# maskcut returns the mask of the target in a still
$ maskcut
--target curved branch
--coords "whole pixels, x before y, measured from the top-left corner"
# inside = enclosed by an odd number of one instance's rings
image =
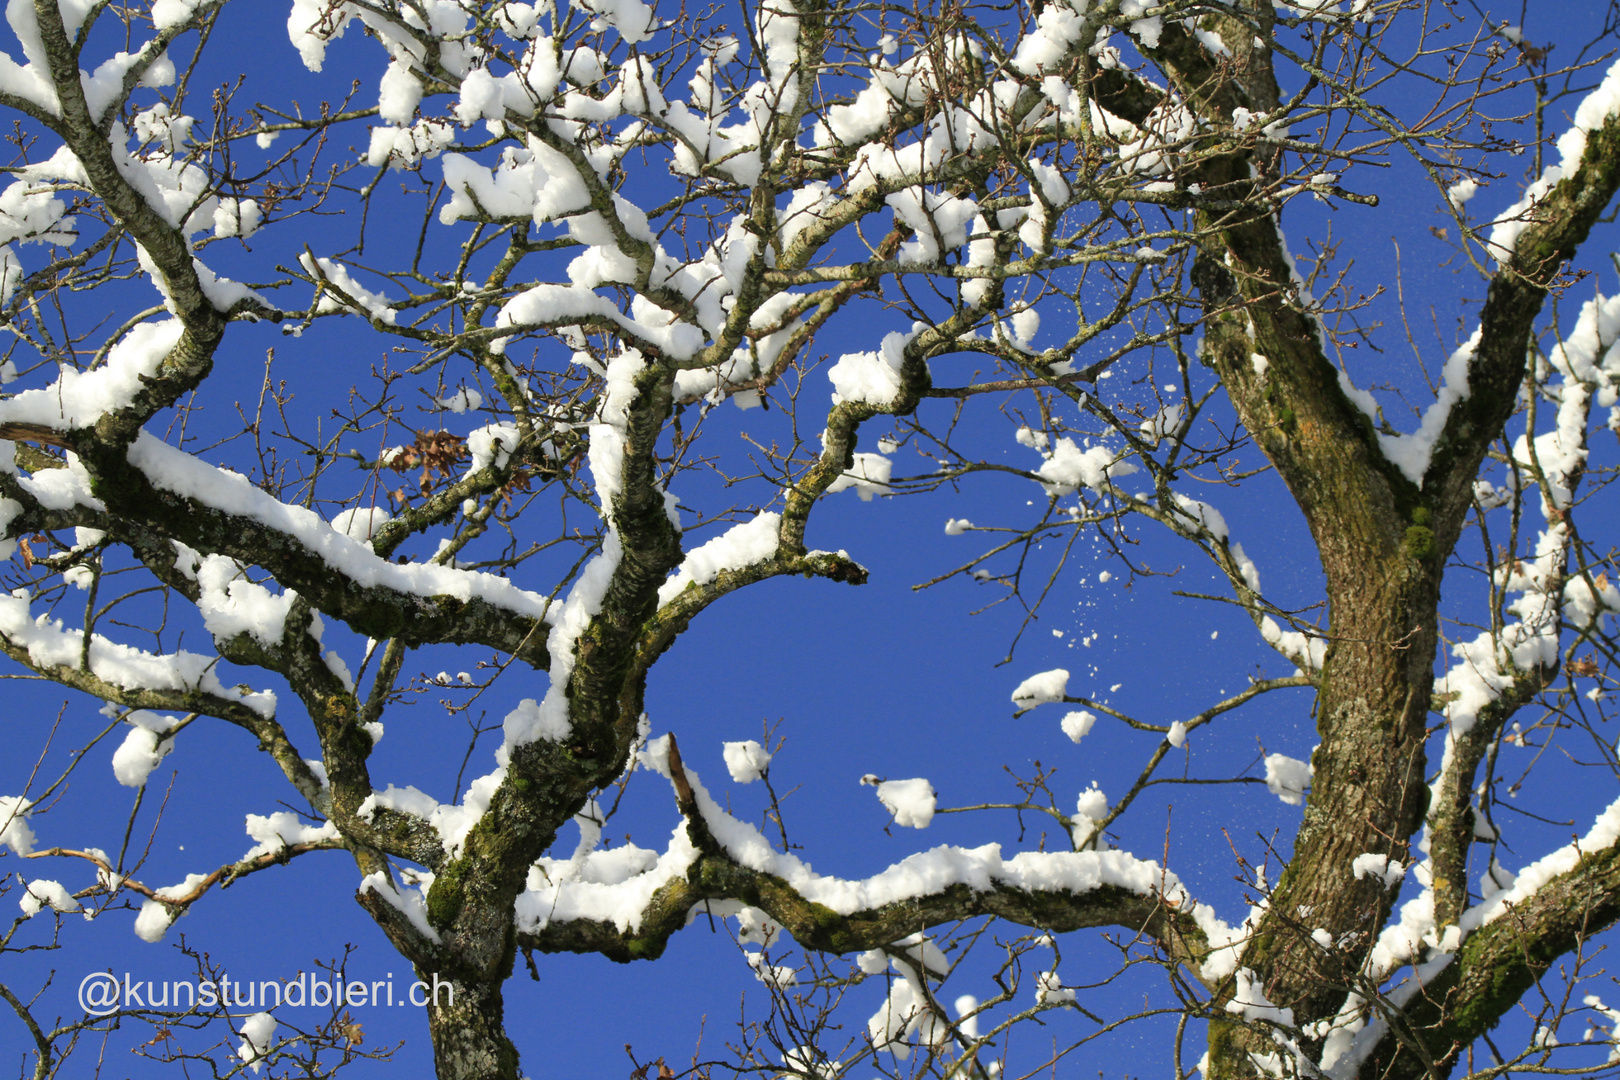
[[[1620,846],[1600,847],[1590,838],[1575,845],[1576,867],[1544,883],[1530,895],[1514,901],[1509,895],[1490,902],[1501,908],[1495,919],[1469,935],[1450,964],[1429,979],[1404,1007],[1400,1027],[1417,1039],[1444,1076],[1456,1065],[1459,1056],[1474,1040],[1490,1030],[1558,959],[1620,920]],[[1360,1075],[1399,1080],[1429,1080],[1424,1065],[1393,1032],[1385,1032],[1362,1065]],[[1603,831],[1610,811],[1592,833]]]

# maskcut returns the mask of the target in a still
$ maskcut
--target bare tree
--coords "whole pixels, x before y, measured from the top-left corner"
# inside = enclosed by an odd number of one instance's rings
[[[822,1077],[917,1046],[916,1074],[994,1076],[1002,1033],[1080,1001],[1046,953],[1070,930],[1116,927],[1122,965],[1158,964],[1176,997],[1175,1075],[1202,1038],[1204,1076],[1414,1077],[1602,1069],[1556,1036],[1565,1016],[1597,1016],[1585,1041],[1609,1044],[1608,1006],[1584,993],[1592,938],[1620,916],[1620,802],[1570,844],[1509,875],[1496,858],[1507,749],[1589,737],[1575,758],[1609,783],[1617,768],[1603,691],[1615,678],[1613,552],[1596,494],[1614,474],[1588,442],[1618,417],[1620,300],[1574,291],[1620,178],[1620,74],[1601,52],[1611,25],[1557,51],[1470,3],[1081,0],[1006,6],[843,4],[796,0],[673,11],[630,0],[292,0],[290,41],[313,72],[346,29],[384,46],[348,99],[315,109],[200,85],[238,6],[219,0],[12,0],[6,15],[21,54],[0,63],[0,103],[17,117],[0,226],[0,308],[11,336],[0,416],[0,501],[12,592],[0,599],[0,647],[26,671],[100,700],[127,729],[114,766],[137,789],[192,723],[235,724],[275,760],[301,810],[249,820],[257,846],[236,863],[166,888],[143,883],[120,856],[33,836],[36,788],[0,801],[6,845],[95,875],[83,891],[23,874],[34,912],[138,896],[137,931],[152,941],[217,885],[323,851],[352,856],[360,903],[415,972],[455,988],[427,1012],[440,1077],[519,1077],[502,998],[519,954],[571,951],[649,960],[698,912],[735,921],[774,1006],[735,1042],[732,1069]],[[1066,670],[1032,675],[1012,695],[1019,710],[1068,701],[1063,730],[1078,743],[1101,713],[1149,735],[1138,778],[1113,804],[1092,788],[1072,813],[1043,772],[978,810],[1050,816],[1069,851],[934,850],[864,881],[816,875],[793,851],[773,788],[773,837],[729,814],[683,762],[672,719],[645,713],[647,675],[694,618],[732,592],[777,577],[865,583],[859,552],[810,550],[805,530],[826,498],[928,492],[982,473],[1033,497],[1030,519],[946,526],[989,545],[933,582],[976,577],[1036,619],[1078,536],[1101,536],[1132,580],[1159,587],[1131,546],[1155,529],[1205,558],[1284,667],[1186,717],[1142,718],[1069,690]],[[1309,695],[1320,742],[1309,763],[1268,754],[1262,782],[1304,815],[1272,866],[1246,865],[1253,911],[1229,924],[1166,866],[1110,848],[1109,832],[1191,735],[1278,691]],[[1400,343],[1350,268],[1390,198],[1412,199],[1413,177],[1447,214],[1444,236],[1484,297],[1444,359],[1404,332],[1432,395],[1414,408],[1365,355]],[[521,695],[541,670],[548,684],[507,711],[493,763],[472,734],[467,782],[443,801],[368,763],[387,716],[420,690]],[[1275,474],[1305,519],[1325,581],[1322,608],[1286,610],[1221,514]],[[388,359],[332,385],[288,386],[267,359],[257,402],[221,427],[247,351],[292,350],[332,319],[365,325]],[[685,824],[666,851],[601,845],[602,826],[635,769],[663,775]],[[994,996],[943,1005],[943,981],[967,950],[1001,951]],[[870,779],[898,825],[925,824],[939,808],[928,781]],[[1475,1044],[1522,1002],[1537,1022],[1525,1048],[1476,1061]],[[885,1005],[862,1032],[832,1021],[848,987],[884,976]],[[708,436],[725,401],[765,411],[746,452]],[[412,652],[452,647],[476,658],[466,673],[411,679]],[[770,751],[753,741],[726,747],[734,780],[768,779]],[[1463,578],[1479,597],[1443,641],[1442,587]],[[817,335],[865,335],[865,345],[816,370]],[[1279,226],[1337,221],[1293,255]],[[810,954],[799,974],[772,959],[786,936]]]

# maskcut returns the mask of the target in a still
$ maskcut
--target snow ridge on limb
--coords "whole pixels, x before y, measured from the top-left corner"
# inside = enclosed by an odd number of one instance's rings
[[[22,40],[35,46],[39,55],[29,57],[42,83],[49,83],[57,99],[56,115],[45,122],[61,137],[69,154],[76,158],[88,187],[101,199],[120,227],[128,230],[170,306],[186,330],[142,395],[145,407],[103,422],[102,436],[127,441],[150,414],[174,402],[206,375],[227,322],[211,294],[214,276],[194,260],[187,237],[142,189],[153,183],[142,167],[131,168],[126,152],[110,140],[101,123],[102,115],[125,100],[146,70],[159,63],[170,41],[220,5],[223,0],[206,0],[187,12],[187,19],[166,22],[155,37],[120,74],[84,81],[78,68],[75,47],[56,0],[41,0]],[[11,4],[8,11],[22,11],[27,4]],[[115,138],[123,128],[114,124]]]
[[[1603,81],[1578,107],[1573,125],[1560,139],[1561,164],[1550,169],[1527,194],[1526,220],[1512,232],[1511,256],[1492,280],[1479,319],[1482,332],[1467,365],[1468,394],[1456,401],[1435,447],[1423,486],[1441,503],[1466,504],[1472,497],[1472,482],[1486,444],[1503,427],[1513,407],[1517,385],[1524,372],[1530,331],[1559,267],[1573,255],[1620,186],[1620,65],[1617,61]]]
[[[97,848],[77,849],[57,847],[34,851],[27,849],[33,838],[25,822],[12,819],[5,796],[0,798],[0,836],[27,859],[68,858],[88,862],[96,871],[96,882],[76,894],[79,898],[113,896],[123,889],[144,898],[133,927],[135,934],[151,944],[162,941],[171,925],[216,885],[226,887],[241,878],[288,862],[291,858],[317,851],[342,850],[347,846],[329,823],[319,827],[299,826],[294,815],[282,813],[265,818],[249,814],[247,824],[249,834],[262,842],[239,859],[206,874],[190,873],[180,884],[155,888],[116,872],[106,853]],[[28,843],[15,834],[19,824]]]
[[[1505,420],[1512,399],[1491,401],[1489,394],[1504,389],[1523,369],[1522,348],[1553,271],[1572,254],[1614,192],[1614,141],[1620,137],[1620,61],[1611,66],[1600,85],[1584,98],[1557,144],[1560,156],[1493,225],[1484,249],[1502,266],[1504,275],[1494,280],[1473,336],[1445,362],[1436,399],[1425,411],[1417,432],[1378,435],[1384,454],[1412,484],[1425,489],[1437,454],[1446,443],[1445,475],[1435,477],[1452,483],[1465,471],[1470,478],[1476,468],[1480,433],[1496,430],[1480,416],[1497,413]],[[1368,394],[1354,395],[1368,415]],[[1470,428],[1469,451],[1457,442]],[[1485,338],[1486,325],[1494,332]]]
[[[64,628],[60,620],[51,621],[48,616],[30,617],[27,594],[0,596],[0,644],[13,659],[102,697],[130,705],[172,709],[174,703],[194,701],[207,712],[230,715],[243,708],[265,719],[275,715],[275,694],[269,691],[255,692],[224,687],[215,670],[216,658],[193,653],[153,654],[92,635]]]
[[[491,574],[432,564],[401,564],[379,557],[369,545],[334,529],[314,512],[282,502],[254,486],[243,475],[210,466],[142,431],[124,454],[123,468],[114,473],[122,483],[107,489],[120,503],[116,509],[165,532],[206,554],[220,554],[254,565],[268,549],[289,552],[274,568],[278,580],[302,594],[323,611],[377,637],[403,636],[407,641],[438,639],[477,641],[543,665],[543,636],[532,631],[547,618],[548,600]],[[113,472],[110,460],[101,472]]]
[[[1432,1060],[1442,1061],[1495,1025],[1505,1005],[1517,1000],[1561,956],[1620,918],[1620,804],[1618,800],[1599,815],[1586,835],[1524,868],[1511,886],[1466,911],[1458,924],[1436,930],[1432,921],[1418,921],[1408,951],[1414,966],[1414,975],[1386,996],[1389,1004],[1401,1010],[1401,1032],[1395,1033],[1382,1015],[1364,1022],[1358,1018],[1362,1006],[1354,1000],[1337,1021],[1321,1065],[1336,1080],[1365,1075],[1408,1077],[1423,1075],[1402,1045],[1416,1037]]]
[[[1495,591],[1510,600],[1500,632],[1486,631],[1451,648],[1457,661],[1436,684],[1435,693],[1447,721],[1441,770],[1431,796],[1430,843],[1436,879],[1436,916],[1442,926],[1456,921],[1466,900],[1466,856],[1481,826],[1472,804],[1477,768],[1509,719],[1553,681],[1559,669],[1560,646],[1567,628],[1580,635],[1599,634],[1620,606],[1620,593],[1606,579],[1574,565],[1576,536],[1567,519],[1585,472],[1593,407],[1615,398],[1620,358],[1613,346],[1620,335],[1620,299],[1599,296],[1583,304],[1571,333],[1548,354],[1549,369],[1559,377],[1545,389],[1558,408],[1548,431],[1522,433],[1513,443],[1508,490],[1498,491],[1485,481],[1477,485],[1475,495],[1486,508],[1514,498],[1526,499],[1531,486],[1545,524],[1537,539],[1534,556],[1496,567]]]
[[[671,735],[649,743],[640,762],[670,780],[686,820],[675,828],[668,849],[661,854],[632,846],[590,851],[581,858],[538,861],[516,909],[521,942],[544,951],[598,951],[620,960],[659,956],[669,936],[703,912],[705,903],[746,895],[804,946],[842,953],[884,946],[926,927],[979,914],[996,914],[1028,926],[1057,930],[1106,925],[1144,926],[1176,955],[1196,967],[1215,947],[1227,947],[1240,938],[1205,905],[1195,903],[1173,873],[1122,852],[1026,852],[1004,859],[998,844],[971,849],[943,846],[912,856],[867,880],[820,876],[794,855],[777,852],[756,828],[727,814],[680,759]]]

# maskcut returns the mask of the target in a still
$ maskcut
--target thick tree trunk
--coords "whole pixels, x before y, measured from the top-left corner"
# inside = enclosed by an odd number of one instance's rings
[[[1333,1015],[1343,1001],[1349,975],[1309,939],[1312,930],[1323,927],[1340,942],[1349,934],[1362,935],[1350,955],[1359,960],[1387,919],[1394,894],[1378,874],[1356,879],[1352,868],[1356,857],[1369,852],[1405,862],[1409,839],[1420,829],[1426,807],[1425,740],[1436,646],[1438,589],[1422,561],[1397,551],[1388,560],[1330,569],[1330,647],[1316,704],[1320,744],[1313,757],[1312,789],[1287,869],[1272,896],[1273,910],[1243,962],[1268,976],[1268,998],[1292,1009],[1301,1023]]]
[[[1205,349],[1249,430],[1283,477],[1309,524],[1327,581],[1329,646],[1319,678],[1315,718],[1321,742],[1314,755],[1312,789],[1286,870],[1270,895],[1270,905],[1242,959],[1272,1004],[1290,1009],[1299,1025],[1335,1015],[1391,910],[1394,894],[1379,875],[1353,876],[1355,858],[1369,852],[1403,862],[1426,809],[1424,734],[1432,692],[1441,568],[1458,534],[1463,506],[1443,506],[1383,458],[1371,423],[1341,390],[1337,371],[1321,350],[1313,322],[1276,283],[1288,282],[1291,271],[1272,222],[1262,218],[1226,228],[1226,251],[1202,255],[1193,275],[1209,311]],[[1262,1031],[1216,1024],[1211,1031],[1212,1078],[1255,1076],[1250,1054],[1277,1054],[1278,1048]],[[1336,946],[1326,951],[1311,938],[1314,930],[1325,930]],[[1216,178],[1240,186],[1245,168]],[[1255,354],[1269,358],[1268,366],[1250,362]]]
[[[430,996],[428,1015],[438,1080],[519,1080],[519,1054],[505,1032],[503,996],[500,983],[470,983],[454,977],[440,978],[436,986],[432,973],[425,978]]]

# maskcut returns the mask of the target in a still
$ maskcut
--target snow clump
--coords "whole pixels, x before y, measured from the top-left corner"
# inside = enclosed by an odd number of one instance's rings
[[[771,759],[771,754],[756,740],[725,742],[723,752],[725,762],[733,780],[740,784],[748,784],[763,777]]]

